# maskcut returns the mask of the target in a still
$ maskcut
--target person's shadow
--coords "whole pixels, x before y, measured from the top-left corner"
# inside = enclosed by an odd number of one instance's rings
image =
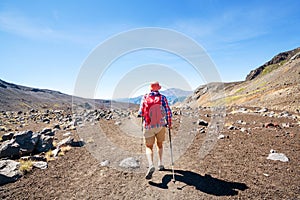
[[[238,190],[245,191],[243,190],[249,189],[247,185],[243,183],[234,182],[230,182],[223,180],[218,179],[206,174],[202,176],[196,173],[190,171],[178,170],[174,170],[175,174],[175,180],[187,184],[185,185],[176,189],[181,190],[186,186],[194,186],[196,189],[206,193],[209,194],[217,196],[233,196],[238,194]],[[172,181],[174,175],[170,174],[166,174],[162,179],[162,183],[157,183],[150,181],[149,182],[150,185],[164,189],[168,189],[168,183]],[[169,171],[171,172],[173,171],[169,169],[165,169],[165,171]]]

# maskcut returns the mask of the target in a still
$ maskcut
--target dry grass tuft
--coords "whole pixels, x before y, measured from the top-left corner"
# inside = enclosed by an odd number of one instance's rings
[[[45,157],[47,161],[48,162],[54,160],[53,154],[52,150],[48,150],[50,151],[46,152]]]
[[[24,174],[25,174],[31,171],[33,167],[33,164],[31,160],[25,160],[27,161],[21,160],[20,161],[20,165],[19,170]]]
[[[60,148],[60,151],[58,155],[60,156],[64,156],[66,152],[70,151],[72,148],[72,147],[68,145],[69,146],[64,146]]]

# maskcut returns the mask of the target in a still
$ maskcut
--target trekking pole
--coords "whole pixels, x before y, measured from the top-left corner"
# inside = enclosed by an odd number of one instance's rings
[[[174,184],[176,180],[175,179],[174,168],[173,155],[172,146],[171,137],[171,133],[170,126],[168,129],[169,133],[169,137],[170,147],[171,161],[172,170],[173,178],[173,179]]]
[[[141,143],[141,153],[143,153],[143,117],[141,117],[141,128],[142,132]]]

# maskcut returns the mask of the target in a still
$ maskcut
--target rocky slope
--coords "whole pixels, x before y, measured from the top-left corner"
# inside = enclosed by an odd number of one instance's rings
[[[238,105],[264,107],[280,110],[287,110],[293,112],[299,112],[300,106],[300,48],[299,48],[279,54],[262,66],[250,72],[245,81],[228,83],[212,83],[201,86],[195,90],[193,95],[187,98],[187,99],[183,105],[187,104],[194,106],[212,106],[220,104],[228,106]]]
[[[118,107],[129,107],[128,103],[126,104],[119,103],[114,101],[98,99],[88,99],[76,97],[56,91],[45,89],[34,88],[18,85],[11,83],[6,82],[0,79],[0,111],[20,111],[22,110],[27,111],[33,109],[62,109],[66,110],[67,109],[71,110],[72,106],[80,107],[84,109],[101,108],[106,108],[111,107],[112,104]]]
[[[41,108],[46,108],[50,107],[55,108],[59,108],[67,106],[70,106],[70,102],[72,102],[72,97],[57,91],[52,91],[52,90],[32,88],[14,84],[10,83],[0,80],[0,106],[1,110],[10,111],[15,111],[24,109]]]
[[[293,60],[299,58],[300,58],[300,48],[296,48],[296,49],[280,53],[272,58],[271,60],[267,62],[263,65],[254,70],[253,70],[247,75],[246,80],[250,80],[254,79],[261,74],[267,68],[271,68],[271,67],[275,68],[278,67],[284,62],[288,60]],[[274,66],[271,66],[272,65]]]

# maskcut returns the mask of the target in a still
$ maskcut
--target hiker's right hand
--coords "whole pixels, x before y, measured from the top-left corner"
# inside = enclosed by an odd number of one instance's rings
[[[142,117],[139,113],[137,116],[138,118]]]

